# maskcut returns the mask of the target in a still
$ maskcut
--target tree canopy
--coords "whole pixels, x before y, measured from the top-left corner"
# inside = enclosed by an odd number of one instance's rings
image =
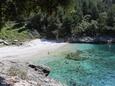
[[[44,36],[53,38],[70,36],[75,35],[79,36],[85,34],[87,35],[106,34],[107,31],[108,33],[108,29],[111,33],[114,33],[115,27],[115,1],[113,0],[22,0],[24,1],[16,0],[0,0],[0,28],[2,28],[8,21],[12,21],[18,23],[22,23],[23,21],[26,25],[26,29],[28,29],[32,31],[37,30],[40,35],[44,37]]]

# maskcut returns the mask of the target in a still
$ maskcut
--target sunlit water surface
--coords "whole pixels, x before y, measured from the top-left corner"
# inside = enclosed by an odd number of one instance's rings
[[[86,57],[86,59],[72,60],[65,58],[65,57],[63,54],[62,56],[60,55],[53,58],[47,58],[43,60],[41,60],[41,63],[45,63],[44,64],[49,66],[53,69],[52,70],[49,76],[52,77],[57,80],[61,81],[63,83],[67,84],[67,86],[115,86],[115,45],[97,44],[71,44],[66,47],[63,49],[68,49],[68,53],[72,52],[81,51],[82,51],[81,56]]]

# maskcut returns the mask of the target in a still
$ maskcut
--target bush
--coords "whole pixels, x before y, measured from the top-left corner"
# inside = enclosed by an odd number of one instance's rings
[[[18,29],[13,29],[10,27],[5,27],[1,29],[0,34],[0,39],[2,39],[10,41],[18,40],[19,41],[24,41],[30,38],[29,33],[26,31],[18,32],[19,30],[18,31],[19,27]],[[20,29],[21,29],[21,28],[20,27]]]

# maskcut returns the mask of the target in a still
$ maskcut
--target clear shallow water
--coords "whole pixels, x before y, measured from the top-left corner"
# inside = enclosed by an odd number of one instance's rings
[[[62,82],[62,83],[66,83],[69,86],[115,86],[115,45],[110,45],[112,46],[106,45],[102,45],[84,44],[72,44],[68,47],[70,48],[67,47],[68,50],[69,48],[69,52],[75,52],[79,50],[83,52],[81,56],[85,57],[88,59],[74,60],[70,60],[65,58],[64,56],[60,58],[53,60],[48,61],[50,62],[44,63],[47,65],[51,67],[52,69],[52,70],[49,76],[53,77],[53,78],[58,80]]]

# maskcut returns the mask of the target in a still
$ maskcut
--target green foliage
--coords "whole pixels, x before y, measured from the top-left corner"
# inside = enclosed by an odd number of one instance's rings
[[[84,32],[89,28],[90,24],[89,22],[82,20],[82,22],[78,24],[79,25],[75,27],[72,31],[72,33],[76,34],[79,33]]]
[[[39,32],[42,37],[51,38],[58,38],[56,39],[67,36],[70,34],[71,34],[72,21],[73,21],[71,17],[64,14],[62,14],[64,13],[60,11],[55,17],[55,15],[49,16],[47,14],[43,14],[41,13],[31,19],[31,21],[27,24],[27,28],[29,28],[31,30],[35,29]]]
[[[109,27],[110,26],[115,27],[115,5],[112,5],[112,6],[108,12],[108,17],[107,22]]]
[[[114,32],[115,24],[115,5],[114,1],[110,0],[25,0],[21,1],[17,0],[1,0],[0,3],[0,30],[1,30],[0,34],[0,38],[4,38],[5,39],[7,38],[12,40],[19,37],[20,38],[27,37],[25,36],[22,37],[23,33],[24,35],[26,34],[28,29],[32,32],[36,32],[40,34],[41,37],[50,38],[57,38],[55,39],[70,37],[73,35],[80,36],[84,34],[87,35],[92,36],[97,34],[97,33],[101,34],[105,33],[109,29],[113,30],[110,32]],[[24,29],[24,32],[18,33],[18,31],[17,29],[7,28],[6,27],[2,28],[8,21],[14,21],[14,22],[19,24],[24,23],[24,26],[26,23],[27,28]],[[19,29],[20,29],[20,27],[16,27]]]
[[[73,9],[74,5],[74,0],[44,0],[40,1],[42,0],[37,0],[37,3],[40,7],[42,11],[46,11],[47,13],[51,15],[53,12],[56,12],[58,7],[60,6],[65,9],[70,9],[68,10]]]
[[[103,30],[104,29],[105,29],[106,24],[107,26],[107,13],[105,12],[101,13],[100,12],[98,20],[99,24],[99,28]]]
[[[19,33],[18,30],[6,27],[5,27],[1,29],[0,34],[0,39],[2,39],[10,41],[18,40],[21,41],[25,41],[25,40],[30,38],[27,31],[24,31]]]
[[[90,15],[85,15],[87,16],[84,16],[83,20],[79,23],[78,24],[75,28],[72,29],[72,33],[74,34],[86,33],[86,35],[95,35],[96,31],[98,28],[98,22],[95,20],[91,20],[90,22],[90,17],[91,19]],[[82,35],[83,35],[84,34],[82,34]]]

